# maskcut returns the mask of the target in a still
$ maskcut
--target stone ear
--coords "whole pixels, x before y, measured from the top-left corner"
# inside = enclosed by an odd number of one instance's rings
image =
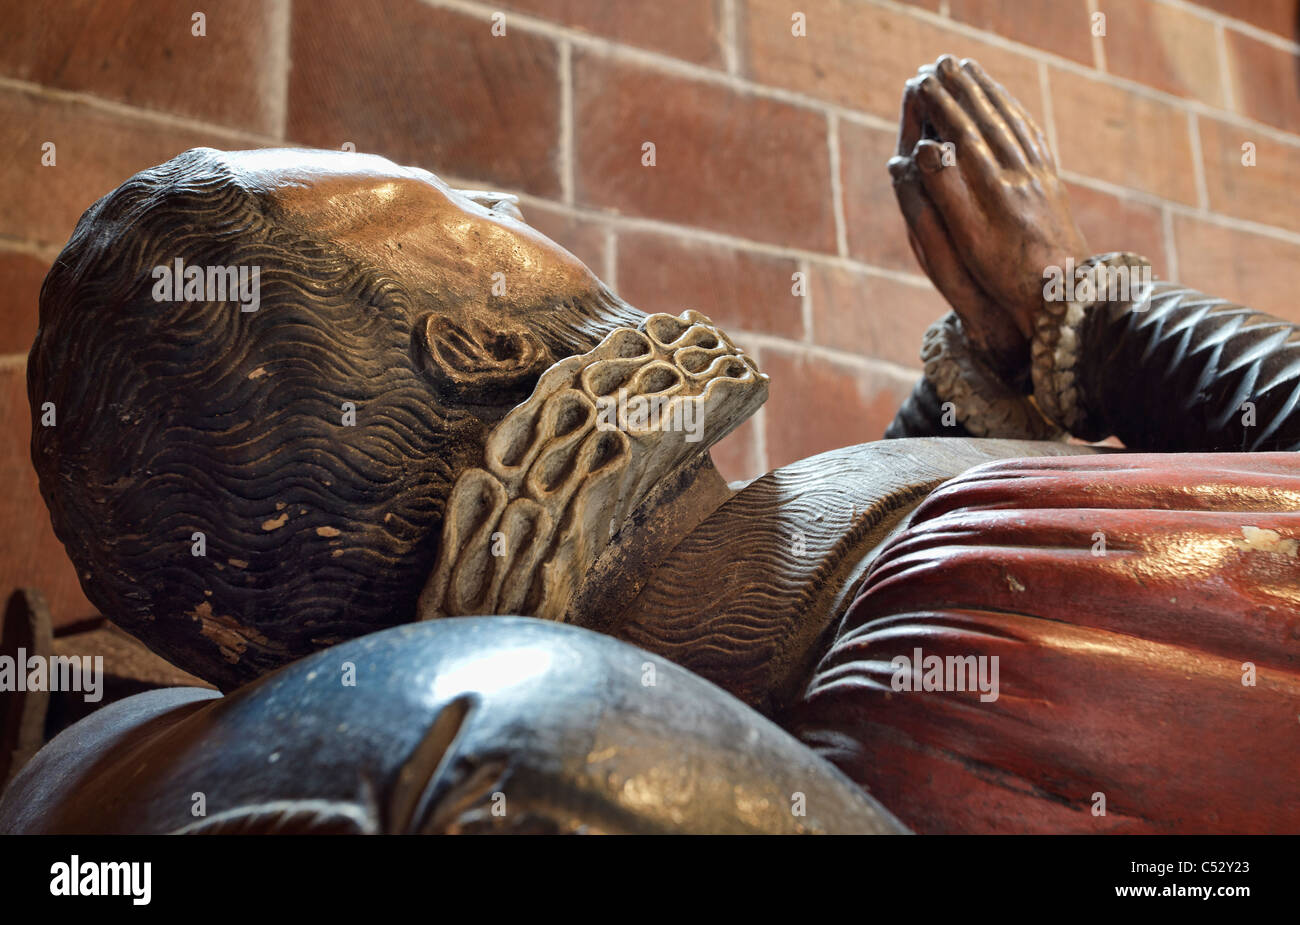
[[[434,384],[450,401],[498,406],[516,404],[528,395],[542,372],[555,362],[549,349],[530,329],[515,320],[475,315],[460,319],[434,312],[417,324],[416,347]]]

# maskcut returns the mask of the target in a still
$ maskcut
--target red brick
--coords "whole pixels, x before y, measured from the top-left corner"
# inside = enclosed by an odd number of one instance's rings
[[[767,471],[758,444],[759,417],[765,412],[761,410],[709,450],[717,469],[728,482],[751,480]]]
[[[1234,97],[1238,111],[1256,120],[1293,132],[1300,133],[1300,56],[1233,30],[1226,30],[1225,36]]]
[[[203,4],[185,5],[169,0],[136,0],[130,3],[106,3],[93,0],[65,0],[55,3],[5,3],[5,28],[0,34],[0,74],[67,90],[80,91],[141,107],[161,110],[260,133],[274,134],[280,103],[273,92],[281,85],[284,62],[273,41],[276,4],[253,0],[205,0]],[[206,36],[192,35],[191,12],[200,7],[206,15]]]
[[[922,272],[908,244],[906,224],[899,210],[886,165],[896,151],[896,133],[840,120],[839,126],[841,182],[849,253],[853,258],[878,267],[916,273]]]
[[[715,0],[656,0],[652,3],[631,3],[608,0],[502,0],[498,7],[508,10],[514,9],[624,43],[661,52],[694,63],[716,66],[722,64],[720,9]]]
[[[836,266],[817,265],[813,269],[810,282],[813,338],[816,343],[892,362],[901,366],[920,369],[919,354],[922,336],[928,326],[951,309],[946,300],[930,285],[913,285],[885,277],[862,273]]]
[[[25,361],[8,359],[0,362],[0,475],[6,487],[0,494],[0,521],[5,527],[0,533],[0,593],[5,600],[18,587],[34,587],[45,595],[56,626],[68,624],[97,613],[81,592],[73,566],[53,532],[48,512],[40,495],[35,471],[30,460],[31,415],[26,390]]]
[[[0,257],[0,354],[27,354],[35,337],[37,325],[39,291],[50,265],[49,261],[25,253],[1,252]]]
[[[357,150],[382,154],[400,163],[418,165],[438,173],[553,197],[561,191],[558,169],[560,95],[558,52],[551,40],[516,29],[494,38],[488,21],[404,0],[320,0],[293,4],[292,59],[289,99],[289,134],[294,140],[331,149],[352,141]]]
[[[1090,66],[1094,63],[1090,25],[1090,14],[1087,0],[949,0],[950,14],[952,18],[1008,39],[1045,50]]]
[[[1138,253],[1150,260],[1157,276],[1165,276],[1168,266],[1161,209],[1072,183],[1066,183],[1072,212],[1091,249],[1094,254],[1115,251],[1129,251]]]
[[[82,103],[56,100],[28,92],[0,90],[0,147],[8,153],[0,169],[0,234],[56,245],[64,244],[82,213],[99,198],[141,170],[156,165],[192,147],[203,145],[230,146],[224,136],[179,130],[153,121],[110,113]],[[42,166],[42,144],[55,143],[56,166]]]
[[[835,235],[831,201],[826,118],[822,114],[792,105],[585,54],[574,54],[577,197],[581,202],[622,212],[708,228],[748,238],[812,250],[834,251]],[[655,144],[656,166],[642,166],[642,144]]]
[[[914,377],[887,368],[830,361],[795,348],[788,352],[764,347],[761,367],[771,378],[771,394],[765,410],[766,442],[769,466],[778,467],[827,450],[879,440],[914,383]]]
[[[1300,139],[1288,144],[1248,128],[1202,117],[1198,120],[1210,208],[1214,211],[1252,221],[1300,231]],[[1243,143],[1254,143],[1255,166],[1243,165]]]
[[[653,233],[620,232],[617,245],[617,277],[619,294],[642,311],[678,314],[687,309],[699,310],[724,328],[773,334],[797,340],[803,338],[802,297],[791,294],[799,264],[794,260]]]
[[[581,219],[559,209],[533,204],[520,206],[526,222],[571,252],[581,260],[598,276],[603,277],[606,272],[606,228],[600,223]]]
[[[1033,60],[971,38],[956,31],[893,9],[843,0],[807,0],[794,6],[807,16],[807,35],[799,38],[791,34],[792,4],[786,0],[742,0],[738,32],[747,74],[762,83],[788,88],[854,109],[896,120],[905,83],[921,64],[931,63],[943,53],[976,58],[994,78],[1015,94],[1035,117],[1041,116],[1041,94],[1037,64]]]
[[[1171,93],[1199,100],[1211,106],[1223,106],[1223,93],[1220,79],[1219,52],[1215,26],[1210,20],[1185,9],[1147,0],[1129,0],[1125,3],[1104,5],[1107,33],[1103,40],[1107,72]]]
[[[1191,0],[1198,5],[1210,9],[1243,22],[1288,38],[1294,38],[1297,30],[1297,13],[1296,0]]]
[[[1300,260],[1300,245],[1266,236],[1250,233],[1184,216],[1175,216],[1174,225],[1180,282],[1214,296],[1238,302],[1300,325],[1300,301],[1296,297],[1295,282]]]
[[[1061,166],[1085,175],[1195,206],[1197,201],[1188,115],[1174,106],[1130,92],[1110,84],[1053,68],[1049,75],[1058,144],[1057,159]]]

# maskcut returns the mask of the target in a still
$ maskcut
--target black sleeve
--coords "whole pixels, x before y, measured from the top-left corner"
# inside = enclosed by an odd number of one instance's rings
[[[1255,451],[1300,449],[1300,326],[1163,281],[1156,281],[1149,296],[1139,303],[1102,303],[1089,312],[1080,329],[1078,381],[1085,419],[1074,435],[1091,441],[1114,435],[1130,449],[1160,451]]]
[[[972,436],[958,420],[946,426],[942,423],[943,413],[942,404],[929,380],[921,376],[884,434],[887,439],[911,437],[944,436]]]

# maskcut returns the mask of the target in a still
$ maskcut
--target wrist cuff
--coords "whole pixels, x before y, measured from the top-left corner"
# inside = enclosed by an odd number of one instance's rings
[[[1075,269],[1067,262],[1066,272],[1058,280],[1049,279],[1044,287],[1044,301],[1035,319],[1031,350],[1031,373],[1035,402],[1042,413],[1071,434],[1087,439],[1098,439],[1108,434],[1091,435],[1093,427],[1078,383],[1078,369],[1082,347],[1082,335],[1089,313],[1099,304],[1122,310],[1145,301],[1150,291],[1151,274],[1149,260],[1134,253],[1113,252],[1089,258]]]
[[[1025,439],[1056,439],[1060,431],[1039,413],[1032,401],[1003,382],[968,344],[956,313],[950,313],[929,328],[924,336],[921,353],[926,378],[942,403],[951,403],[951,407],[943,410],[953,412],[960,423],[974,436]]]

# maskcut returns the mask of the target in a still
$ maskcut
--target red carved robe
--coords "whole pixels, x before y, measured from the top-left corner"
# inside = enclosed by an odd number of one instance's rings
[[[982,465],[945,484],[919,507],[909,527],[881,551],[792,717],[792,728],[919,833],[1117,832],[1300,832],[1300,460],[1292,453],[1136,455],[1028,459]],[[927,689],[922,671],[932,655],[953,666],[997,665],[996,700],[967,672],[965,690]],[[942,673],[946,688],[964,676],[960,668]]]

